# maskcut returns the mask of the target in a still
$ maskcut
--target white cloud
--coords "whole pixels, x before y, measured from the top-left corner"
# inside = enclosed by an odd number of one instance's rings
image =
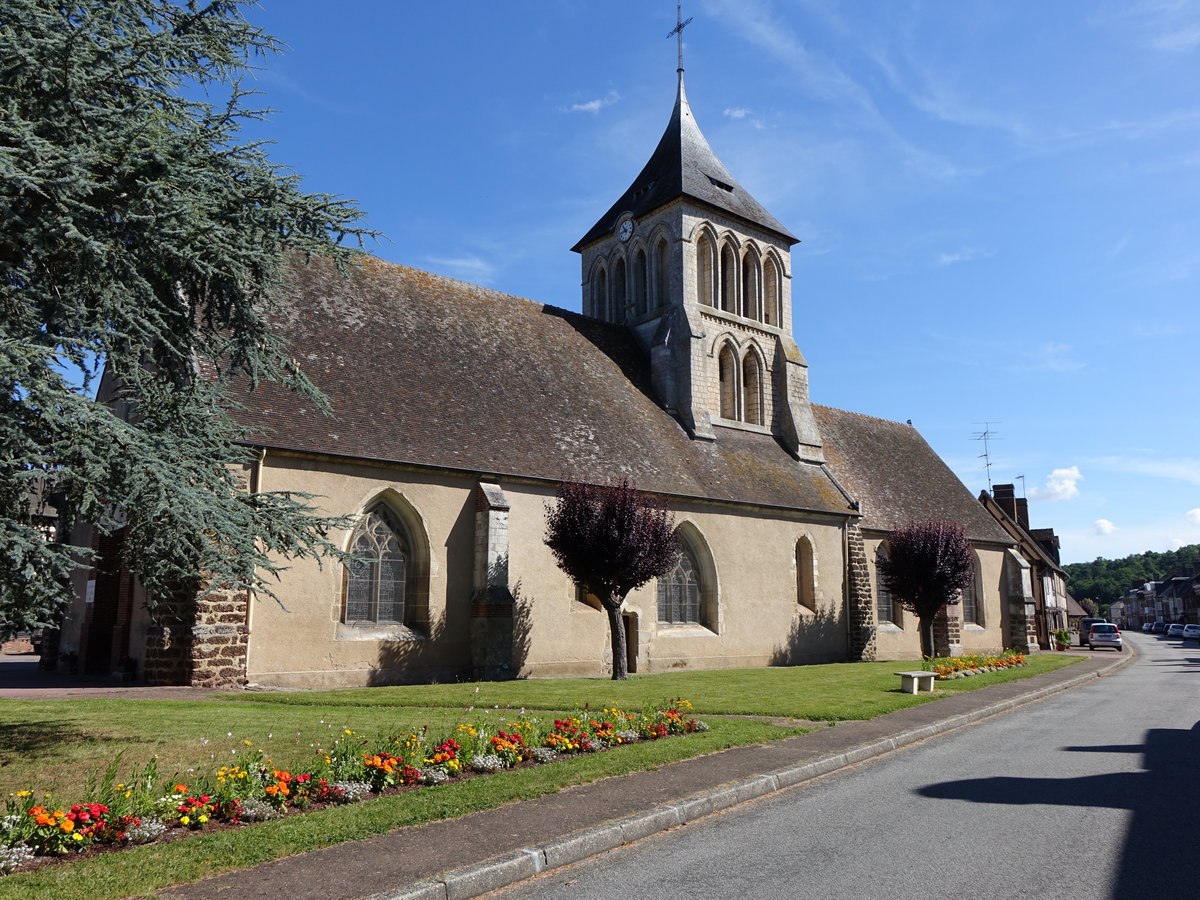
[[[481,257],[473,256],[469,257],[441,258],[429,258],[427,262],[447,270],[451,277],[466,280],[478,284],[489,284],[495,275],[496,269],[494,265]]]
[[[1070,372],[1082,369],[1087,364],[1074,357],[1072,345],[1048,341],[1038,346],[1017,351],[1024,360],[1018,364],[1008,367],[1010,371],[1021,373],[1036,371]]]
[[[570,106],[564,111],[571,112],[587,112],[595,114],[604,108],[615,104],[621,99],[619,94],[615,91],[611,91],[603,97],[594,99],[583,103],[577,103]]]
[[[1068,468],[1061,468],[1053,470],[1048,477],[1044,487],[1034,488],[1030,493],[1030,499],[1036,501],[1056,501],[1072,499],[1080,493],[1076,483],[1084,478],[1076,465]]]
[[[1200,508],[1196,508],[1189,510],[1186,514],[1186,518],[1191,524],[1200,525]]]
[[[1110,521],[1106,519],[1097,519],[1094,523],[1094,529],[1096,534],[1103,535],[1109,535],[1116,531],[1117,527]]]
[[[993,249],[989,249],[970,247],[963,247],[956,251],[940,253],[937,259],[937,266],[947,266],[957,263],[989,258],[995,256],[997,251]]]
[[[741,119],[753,114],[752,110],[742,107],[738,107],[736,108],[727,108],[723,111],[725,116],[736,119]]]
[[[1200,459],[1192,458],[1143,459],[1127,457],[1102,457],[1086,460],[1089,465],[1106,470],[1179,480],[1200,486]]]

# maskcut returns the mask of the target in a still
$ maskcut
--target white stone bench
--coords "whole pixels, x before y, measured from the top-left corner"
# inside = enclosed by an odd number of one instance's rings
[[[911,671],[909,672],[896,672],[901,678],[901,689],[903,693],[915,694],[922,691],[933,692],[935,676],[933,672],[925,671]]]

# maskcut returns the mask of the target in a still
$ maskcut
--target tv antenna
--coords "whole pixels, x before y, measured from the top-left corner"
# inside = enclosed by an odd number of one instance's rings
[[[1022,487],[1022,492],[1021,494],[1022,498],[1026,498],[1026,477],[1022,474],[1021,474],[1014,477],[1014,480],[1020,480]]]
[[[683,45],[682,41],[683,29],[693,21],[694,17],[689,17],[685,22],[682,18],[681,13],[681,0],[677,0],[677,24],[667,35],[668,39],[674,36],[678,37],[678,66],[677,71],[683,73]]]
[[[973,439],[982,441],[984,449],[983,453],[978,456],[984,460],[984,467],[986,472],[989,494],[992,490],[991,469],[992,465],[989,452],[989,441],[1000,439],[997,433],[991,430],[991,425],[1001,423],[983,422],[973,423],[979,424],[984,426],[983,430],[973,434]]]

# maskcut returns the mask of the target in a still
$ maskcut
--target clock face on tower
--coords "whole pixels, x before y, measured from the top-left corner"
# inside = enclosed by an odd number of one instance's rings
[[[632,220],[627,219],[620,224],[618,233],[619,239],[623,242],[629,240],[633,233],[634,228]]]

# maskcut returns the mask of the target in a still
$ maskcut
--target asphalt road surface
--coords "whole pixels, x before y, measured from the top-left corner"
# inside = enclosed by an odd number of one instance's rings
[[[1087,898],[1200,898],[1200,873],[1194,849],[1200,837],[1200,649],[1196,644],[1129,634],[1141,657],[1111,677],[846,771],[522,883],[493,896],[529,898],[639,898],[841,898],[898,900],[940,898]]]

